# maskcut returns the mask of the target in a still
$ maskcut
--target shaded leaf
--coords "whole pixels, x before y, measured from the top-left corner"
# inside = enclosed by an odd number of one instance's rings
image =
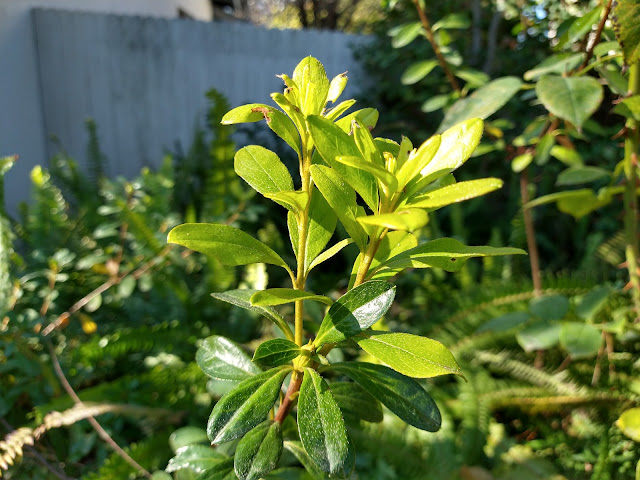
[[[309,267],[308,271],[311,271],[314,267],[327,260],[331,258],[339,252],[345,247],[354,241],[351,239],[346,239],[339,242],[323,252],[313,260]]]
[[[212,443],[223,443],[240,437],[257,425],[264,421],[279,395],[281,385],[285,378],[291,371],[290,367],[275,368],[254,376],[243,381],[235,388],[220,399],[213,409],[207,425],[207,433]]]
[[[316,465],[326,473],[346,476],[352,468],[353,454],[347,434],[342,414],[326,382],[315,370],[306,367],[298,401],[298,423],[300,439],[304,448]]]
[[[583,358],[596,355],[602,343],[602,332],[592,325],[580,322],[564,322],[559,334],[560,345],[574,358]]]
[[[569,302],[568,298],[562,295],[546,295],[541,297],[533,298],[529,303],[529,309],[530,313],[544,320],[560,320],[569,312]]]
[[[527,81],[535,80],[544,75],[549,74],[561,74],[569,72],[580,65],[584,57],[583,53],[572,54],[563,53],[548,56],[538,65],[525,73],[523,78]]]
[[[405,46],[412,42],[422,31],[422,26],[420,22],[412,22],[392,28],[389,32],[389,34],[392,38],[392,44],[393,48],[400,48]]]
[[[525,351],[530,352],[543,349],[547,349],[557,345],[561,328],[561,324],[549,322],[545,320],[541,320],[525,327],[516,334],[516,338],[519,344]]]
[[[423,337],[406,333],[395,333],[368,331],[357,336],[356,341],[361,348],[384,364],[405,375],[417,378],[429,378],[442,375],[451,374],[462,375],[460,368],[450,351],[438,341]]]
[[[395,295],[395,286],[380,280],[376,280],[364,283],[350,290],[333,304],[322,321],[314,342],[316,349],[327,343],[337,343],[353,336],[377,322],[386,312],[390,307]]]
[[[496,79],[488,83],[477,90],[467,97],[459,99],[447,112],[437,131],[441,132],[467,119],[476,118],[486,119],[496,112],[508,102],[521,88],[522,82],[518,77],[511,76]]]
[[[602,178],[610,176],[610,172],[602,168],[591,166],[580,166],[578,167],[572,167],[560,173],[557,178],[556,185],[561,186],[568,186],[589,183]]]
[[[429,74],[438,64],[437,60],[432,59],[430,60],[419,61],[412,64],[406,69],[401,78],[401,83],[405,85],[411,85],[416,83],[421,80]]]
[[[580,128],[589,117],[596,111],[603,99],[603,88],[595,78],[589,77],[564,77],[553,75],[545,75],[536,83],[536,92],[540,100],[547,109],[556,116],[561,118]]]
[[[203,472],[197,476],[195,480],[236,480],[236,477],[233,466],[234,466],[234,458],[227,458],[219,463]]]
[[[171,449],[175,453],[182,448],[191,445],[203,443],[209,443],[209,441],[205,430],[197,427],[187,426],[178,429],[171,434],[169,438],[169,444]]]
[[[352,418],[358,420],[363,420],[369,422],[381,422],[383,419],[383,414],[381,404],[365,390],[356,383],[348,382],[331,382],[330,388],[334,398],[345,418]]]
[[[234,461],[234,469],[238,478],[242,480],[257,480],[265,476],[275,468],[281,456],[283,449],[283,443],[282,428],[280,422],[270,422],[268,421],[256,427],[245,435],[239,442],[235,452]]]
[[[477,334],[485,332],[502,332],[510,330],[519,326],[525,323],[531,318],[528,312],[510,312],[492,319],[480,326],[476,331]]]
[[[279,313],[274,308],[257,306],[252,305],[250,300],[253,294],[257,292],[257,290],[249,289],[238,289],[220,293],[212,293],[211,295],[217,299],[248,310],[256,312],[270,320],[282,331],[289,340],[294,341],[294,335],[287,323]]]
[[[284,441],[284,448],[293,454],[303,466],[308,474],[315,480],[324,480],[328,478],[313,461],[300,442],[296,441],[288,441]]]
[[[615,4],[613,20],[615,34],[623,53],[625,61],[629,65],[640,61],[640,23],[637,18],[640,18],[640,4],[635,0],[617,0]]]
[[[593,27],[600,19],[602,12],[602,5],[599,5],[586,13],[582,16],[574,19],[569,27],[559,39],[555,49],[564,49],[574,45],[574,44],[582,39],[591,31]]]
[[[416,381],[397,372],[389,367],[363,362],[344,362],[332,364],[329,368],[345,375],[352,379],[404,421],[419,429],[433,432],[439,430],[441,423],[441,416],[437,406],[433,400],[428,394]]]

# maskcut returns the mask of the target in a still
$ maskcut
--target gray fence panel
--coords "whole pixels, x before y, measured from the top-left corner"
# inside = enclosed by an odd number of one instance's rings
[[[82,162],[85,156],[87,138],[84,121],[88,116],[96,120],[102,147],[108,158],[108,173],[135,176],[143,165],[158,166],[166,149],[179,142],[185,147],[189,145],[196,122],[202,123],[206,105],[205,92],[212,87],[222,92],[233,106],[251,102],[272,103],[269,94],[283,89],[282,82],[275,73],[291,73],[299,60],[310,54],[322,60],[330,77],[349,69],[351,81],[345,95],[354,95],[358,74],[350,44],[364,42],[366,38],[333,32],[281,30],[271,30],[240,23],[211,23],[37,9],[33,15],[41,83],[45,127],[47,134],[56,136],[67,151]],[[51,155],[57,150],[52,143],[47,150]]]

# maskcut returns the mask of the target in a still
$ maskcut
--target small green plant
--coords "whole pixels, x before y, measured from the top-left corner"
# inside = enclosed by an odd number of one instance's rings
[[[410,425],[426,431],[438,431],[442,420],[435,401],[416,380],[450,374],[463,375],[455,359],[444,345],[427,337],[371,329],[387,313],[395,297],[395,286],[387,281],[405,268],[438,268],[453,272],[459,270],[468,258],[525,253],[515,248],[470,247],[450,238],[437,238],[420,244],[416,232],[427,224],[431,211],[499,189],[503,181],[494,178],[457,182],[451,173],[468,159],[480,141],[484,122],[472,118],[428,139],[416,149],[406,136],[399,143],[370,135],[379,115],[370,107],[344,115],[356,101],[348,100],[336,103],[348,80],[344,73],[329,81],[321,62],[309,56],[300,62],[291,76],[282,75],[286,90],[271,97],[281,110],[265,104],[249,104],[231,110],[223,117],[222,124],[264,121],[298,155],[300,180],[296,189],[291,174],[275,153],[255,144],[242,148],[235,154],[234,171],[259,193],[286,209],[288,230],[297,265],[293,269],[278,253],[241,230],[222,224],[183,224],[170,231],[168,241],[206,254],[229,266],[263,263],[283,268],[290,278],[292,288],[244,289],[213,294],[214,298],[261,313],[280,330],[279,336],[259,344],[251,360],[240,347],[220,335],[206,338],[197,352],[197,362],[219,388],[227,390],[212,411],[207,427],[207,437],[215,446],[236,440],[235,450],[224,445],[214,450],[201,447],[202,435],[188,435],[167,468],[168,473],[187,468],[199,473],[198,479],[260,479],[278,467],[283,448],[291,452],[314,478],[348,478],[354,470],[355,456],[345,421],[352,417],[371,422],[382,421],[381,403]],[[307,281],[312,271],[353,243],[358,250],[345,294],[336,299],[306,290]],[[305,302],[317,302],[328,309],[318,326],[307,314]],[[358,346],[381,363],[341,360]],[[348,236],[327,248],[339,220]],[[293,325],[273,307],[293,303]],[[281,389],[289,376],[288,388]]]

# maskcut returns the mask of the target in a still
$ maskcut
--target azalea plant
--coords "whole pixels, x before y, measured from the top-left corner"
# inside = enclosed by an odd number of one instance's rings
[[[254,144],[237,151],[233,168],[254,190],[283,207],[296,264],[290,266],[277,252],[250,235],[228,224],[183,224],[170,231],[168,241],[216,258],[225,265],[236,266],[263,263],[282,268],[291,280],[291,288],[242,289],[212,294],[217,299],[260,313],[277,327],[278,335],[257,346],[251,360],[242,347],[221,336],[205,338],[196,354],[199,366],[226,392],[214,406],[205,432],[214,449],[198,444],[203,436],[193,435],[176,445],[176,454],[167,467],[168,473],[187,468],[196,472],[199,480],[228,479],[257,480],[278,469],[283,449],[289,450],[313,478],[348,478],[354,471],[355,455],[345,420],[380,422],[384,416],[381,404],[411,426],[431,432],[439,430],[442,418],[435,402],[418,380],[447,374],[463,375],[454,357],[442,343],[421,336],[372,329],[389,310],[397,289],[389,280],[406,268],[437,268],[452,272],[459,270],[468,258],[525,253],[520,249],[467,246],[449,237],[420,242],[418,231],[428,223],[429,213],[444,206],[483,195],[501,187],[503,181],[493,178],[456,182],[452,173],[469,158],[480,141],[484,122],[476,118],[464,121],[414,147],[406,136],[400,142],[371,136],[379,114],[374,109],[366,108],[348,113],[355,100],[338,101],[348,80],[343,73],[329,80],[320,61],[308,56],[297,65],[292,76],[282,75],[285,91],[271,96],[280,109],[264,104],[250,104],[234,108],[223,117],[222,124],[266,121],[267,126],[294,150],[298,158],[299,184],[274,152]],[[309,276],[351,243],[358,249],[344,295],[335,298],[335,292],[310,292],[306,287]],[[379,362],[335,361],[344,358],[333,350],[359,347]],[[305,312],[305,302],[318,302],[327,311],[318,325]],[[348,237],[329,245],[340,221]],[[274,307],[294,303],[293,318],[288,318]]]

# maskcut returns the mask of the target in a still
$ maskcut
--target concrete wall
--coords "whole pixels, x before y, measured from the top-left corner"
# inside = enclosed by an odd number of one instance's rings
[[[240,23],[221,23],[37,9],[30,15],[33,28],[31,38],[24,23],[20,29],[13,25],[22,40],[8,49],[0,36],[0,64],[5,72],[12,72],[9,80],[0,76],[0,152],[6,154],[18,153],[21,157],[18,166],[8,174],[8,207],[11,212],[19,200],[25,199],[29,189],[28,173],[34,164],[44,164],[55,152],[55,146],[48,140],[51,134],[57,136],[67,151],[78,159],[85,158],[86,138],[84,119],[91,116],[97,122],[102,147],[110,161],[108,170],[110,174],[136,175],[142,166],[158,164],[165,150],[179,141],[186,146],[190,142],[196,120],[206,109],[205,92],[212,86],[225,94],[233,106],[250,102],[271,103],[269,93],[282,90],[282,81],[274,77],[276,73],[291,73],[299,60],[308,55],[314,55],[324,63],[329,77],[350,69],[351,85],[344,94],[353,94],[354,73],[357,81],[357,69],[349,45],[365,39],[333,32],[271,30]],[[1,31],[5,41],[10,32]],[[17,74],[5,65],[16,67]]]

